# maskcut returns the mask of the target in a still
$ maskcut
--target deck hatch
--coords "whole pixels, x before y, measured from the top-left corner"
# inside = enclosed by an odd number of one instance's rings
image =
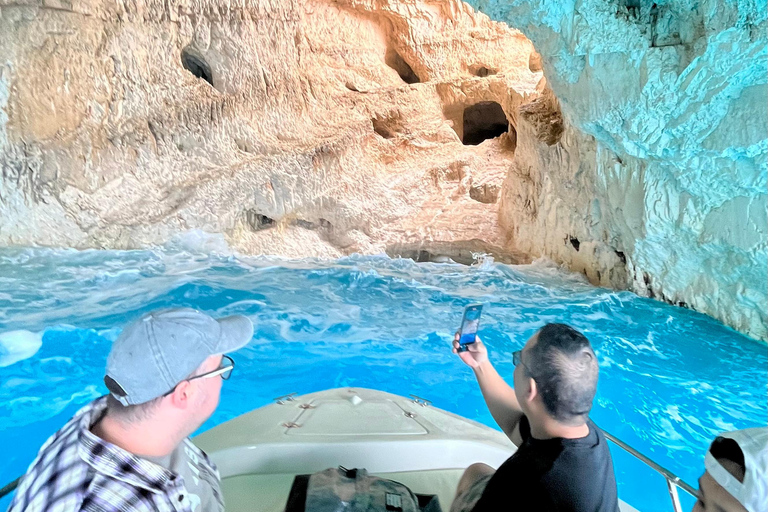
[[[285,434],[292,436],[362,436],[423,435],[428,433],[415,417],[409,417],[405,415],[403,409],[390,400],[366,400],[354,401],[346,399],[334,399],[312,400],[314,408],[304,409],[295,421],[301,428],[286,429]]]

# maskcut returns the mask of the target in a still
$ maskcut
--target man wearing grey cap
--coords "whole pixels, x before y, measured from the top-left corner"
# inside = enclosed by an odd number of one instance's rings
[[[9,512],[34,511],[56,512],[91,511],[222,512],[224,507],[217,468],[188,438],[217,408],[223,379],[228,379],[234,367],[234,361],[224,354],[244,347],[253,337],[253,325],[247,317],[231,316],[217,320],[193,309],[172,309],[148,313],[125,328],[113,345],[107,361],[105,383],[110,393],[85,406],[63,427],[46,442],[19,484]]]

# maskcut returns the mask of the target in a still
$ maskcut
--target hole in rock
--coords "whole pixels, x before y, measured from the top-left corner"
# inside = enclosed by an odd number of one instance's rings
[[[312,222],[301,219],[296,219],[293,223],[295,226],[310,230],[314,230],[316,226]]]
[[[462,142],[466,145],[477,145],[485,140],[498,137],[505,133],[509,130],[509,122],[500,104],[492,101],[484,101],[466,108],[463,113],[463,133]]]
[[[529,58],[529,70],[534,73],[543,71],[541,56],[535,51],[530,53]]]
[[[627,9],[628,14],[633,17],[638,17],[640,12],[640,0],[623,0],[624,5]]]
[[[497,202],[499,196],[500,188],[498,185],[485,183],[479,186],[470,186],[469,193],[470,198],[481,203],[492,204]]]
[[[328,231],[332,230],[332,226],[330,222],[324,218],[320,218],[318,223],[302,219],[295,219],[290,223],[294,226],[300,227],[304,229],[310,230],[323,229]]]
[[[213,86],[213,82],[211,68],[204,58],[195,50],[188,46],[183,49],[181,57],[182,65],[186,69],[196,77],[204,80]]]
[[[236,146],[240,151],[247,153],[252,153],[256,152],[252,145],[248,140],[240,138],[233,139]]]
[[[419,83],[421,82],[418,76],[416,75],[411,67],[395,49],[389,49],[385,56],[385,63],[390,67],[395,70],[404,82],[410,84]]]
[[[485,77],[495,75],[496,71],[489,68],[485,66],[480,65],[470,66],[470,72],[474,75],[478,77]]]
[[[390,257],[411,259],[416,262],[421,263],[433,262],[438,263],[447,263],[452,262],[466,265],[470,265],[475,261],[471,258],[458,256],[455,254],[443,254],[424,249],[400,249],[399,251],[391,254]]]
[[[258,231],[270,228],[276,224],[275,220],[257,212],[253,210],[247,210],[245,213],[247,222],[254,231]]]
[[[652,281],[650,276],[647,272],[643,272],[643,280],[645,285],[648,292],[648,296],[651,298],[655,298],[656,297],[656,293],[654,291],[652,287]]]
[[[615,251],[616,254],[619,258],[623,264],[626,264],[626,257],[623,251]]]
[[[493,261],[506,264],[519,264],[524,262],[512,254],[507,253],[497,247],[477,239],[458,241],[425,241],[405,244],[399,243],[388,246],[385,251],[392,258],[407,258],[419,262],[428,262],[447,263],[451,261],[461,264],[470,265],[477,263],[484,257],[492,257]]]
[[[394,134],[387,125],[387,123],[383,120],[376,119],[372,119],[373,128],[375,132],[382,137],[386,139],[390,139],[394,137]]]
[[[399,113],[395,112],[384,117],[375,117],[371,120],[373,129],[377,134],[386,139],[391,139],[393,138],[403,131],[402,120]]]
[[[580,243],[578,239],[574,237],[570,237],[570,242],[576,251],[579,251]]]

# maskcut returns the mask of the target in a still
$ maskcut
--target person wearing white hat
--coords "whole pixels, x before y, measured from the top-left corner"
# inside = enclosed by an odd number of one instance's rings
[[[768,426],[741,430],[721,434],[714,440],[705,456],[705,471],[699,480],[699,498],[694,507],[692,512],[768,512]]]

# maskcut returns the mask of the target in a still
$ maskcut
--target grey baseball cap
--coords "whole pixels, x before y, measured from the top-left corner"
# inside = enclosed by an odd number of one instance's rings
[[[212,355],[233,352],[243,347],[251,340],[254,331],[252,322],[246,316],[234,315],[216,320],[207,314],[187,308],[161,310],[147,313],[126,327],[112,346],[107,363],[105,382],[111,394],[125,406],[141,404],[162,396],[188,377],[204,360]]]

